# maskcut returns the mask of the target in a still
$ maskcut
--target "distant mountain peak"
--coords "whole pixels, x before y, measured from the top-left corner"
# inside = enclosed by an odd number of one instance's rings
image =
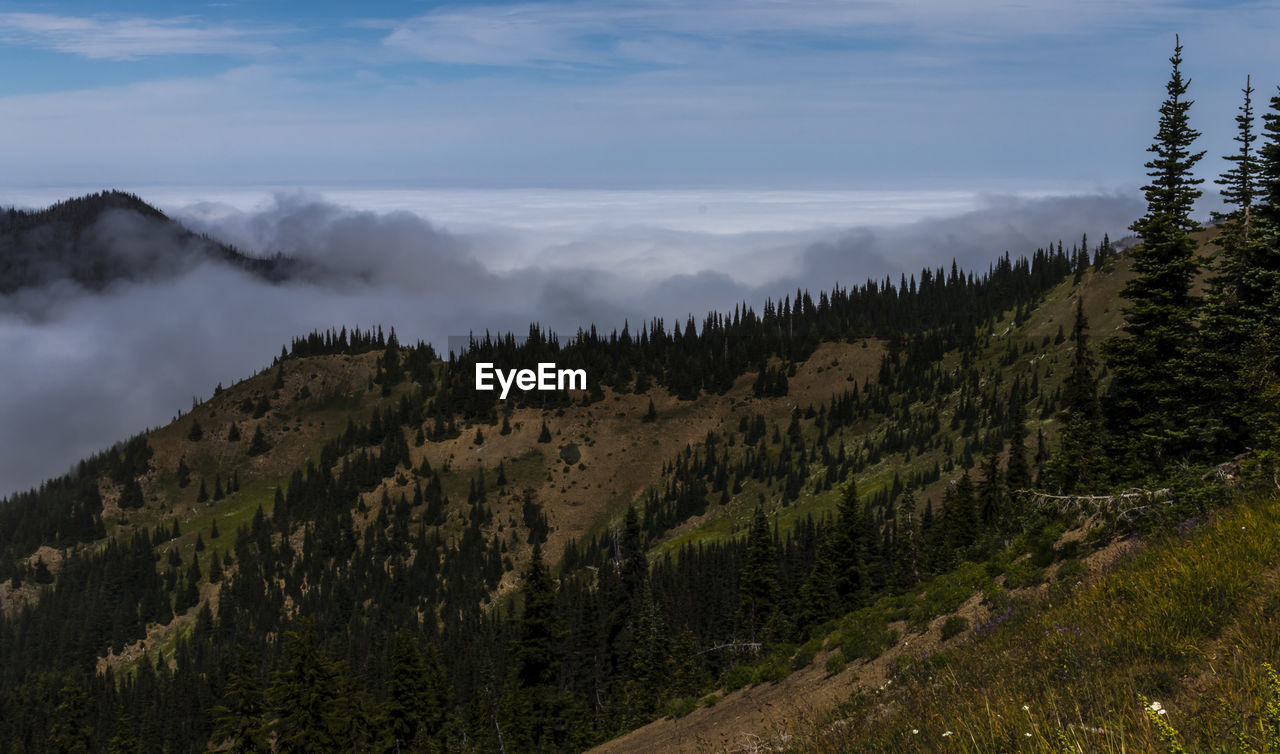
[[[97,292],[118,281],[172,278],[208,260],[228,264],[270,282],[278,282],[298,274],[304,266],[296,260],[279,255],[269,258],[248,256],[231,246],[204,235],[198,235],[136,195],[115,189],[63,200],[41,210],[0,209],[0,295],[43,286],[66,280]]]

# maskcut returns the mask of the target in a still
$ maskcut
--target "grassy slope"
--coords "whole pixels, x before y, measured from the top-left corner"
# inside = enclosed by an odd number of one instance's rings
[[[1238,504],[1213,514],[1206,523],[1135,545],[1115,566],[1070,594],[1052,591],[1018,604],[1005,624],[977,639],[915,663],[902,672],[895,690],[858,698],[841,725],[822,727],[808,739],[814,749],[1000,751],[1142,751],[1162,749],[1164,742],[1141,700],[1158,701],[1167,712],[1162,717],[1191,751],[1265,749],[1266,741],[1277,744],[1275,728],[1268,729],[1267,704],[1280,702],[1266,687],[1265,663],[1280,663],[1280,498],[1242,496]]]

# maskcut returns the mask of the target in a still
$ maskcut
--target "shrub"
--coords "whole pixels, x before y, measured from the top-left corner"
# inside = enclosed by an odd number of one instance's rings
[[[686,716],[699,706],[697,697],[679,697],[669,701],[666,707],[665,713],[667,717],[674,718],[680,718]]]
[[[873,659],[878,656],[887,648],[896,643],[897,634],[887,628],[887,622],[883,615],[864,609],[850,615],[846,622],[841,643],[841,652],[847,662],[859,659]]]
[[[1044,581],[1044,568],[1036,566],[1029,561],[1023,560],[1010,565],[1006,573],[1006,588],[1020,588],[1038,585]]]
[[[792,659],[791,667],[795,670],[799,670],[810,665],[813,661],[817,653],[822,647],[823,643],[822,639],[812,639],[799,648]]]
[[[740,665],[732,668],[726,672],[723,678],[723,686],[727,692],[732,692],[756,682],[756,671],[752,666]]]
[[[1084,562],[1078,559],[1071,559],[1062,562],[1059,566],[1056,574],[1056,578],[1059,582],[1068,583],[1072,583],[1080,580],[1084,577],[1088,570]]]
[[[952,615],[946,619],[941,628],[941,638],[944,642],[968,630],[970,623],[968,619],[957,615]]]

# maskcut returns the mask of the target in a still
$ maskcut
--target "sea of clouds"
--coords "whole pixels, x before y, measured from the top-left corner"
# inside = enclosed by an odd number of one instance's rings
[[[228,384],[264,368],[293,336],[342,325],[395,327],[402,341],[426,340],[443,349],[450,335],[525,330],[532,321],[566,335],[593,324],[606,331],[661,316],[669,323],[745,302],[755,307],[803,287],[816,291],[957,263],[980,273],[1005,250],[1017,257],[1062,239],[1069,248],[1086,232],[1095,243],[1106,233],[1118,240],[1142,210],[1137,192],[983,194],[956,192],[793,191],[351,190],[299,191],[166,188],[135,191],[177,220],[252,254],[285,253],[313,262],[325,273],[283,284],[269,284],[219,263],[206,262],[163,277],[118,283],[97,294],[62,283],[0,299],[0,461],[0,497],[66,471],[78,460],[150,426],[162,425],[221,383]],[[25,192],[8,204],[36,207],[83,191],[49,190]]]

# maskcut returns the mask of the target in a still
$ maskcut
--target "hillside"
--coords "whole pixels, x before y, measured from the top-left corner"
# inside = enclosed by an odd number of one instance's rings
[[[1271,504],[1226,503],[1225,487],[1192,468],[1141,506],[1107,495],[1158,481],[1116,474],[1089,489],[1117,506],[1103,510],[1053,481],[1080,354],[1079,315],[1096,343],[1122,327],[1120,291],[1134,278],[1131,255],[1086,242],[1017,260],[1001,256],[984,276],[943,269],[784,299],[671,327],[655,319],[637,332],[585,332],[564,344],[531,327],[528,338],[487,338],[444,360],[428,344],[402,345],[393,331],[334,330],[298,337],[262,372],[224,388],[171,423],[83,462],[76,472],[0,504],[0,742],[31,752],[126,741],[148,751],[224,748],[427,750],[737,750],[773,741],[829,750],[935,748],[946,730],[968,734],[973,749],[1055,746],[1058,733],[1142,723],[1108,684],[1112,672],[1150,673],[1130,686],[1184,704],[1178,685],[1229,631],[1247,631],[1243,593],[1270,582],[1265,538],[1171,587],[1164,564],[1236,526],[1269,528]],[[1172,666],[1135,632],[1121,654],[1110,649],[1119,621],[1098,605],[1124,602],[1123,621],[1161,621],[1198,604],[1179,595],[1163,606],[1116,595],[1188,587],[1213,570],[1236,575],[1212,625],[1189,622]],[[1082,683],[1093,700],[1032,729],[1033,742],[965,704],[1064,706],[1054,684],[1024,668],[1056,668],[1071,651],[1052,632],[1067,623],[1101,643]],[[474,363],[528,365],[547,360],[591,374],[587,391],[513,393],[505,402],[473,388]],[[1146,729],[1118,739],[1140,749],[1155,740]],[[1252,721],[1258,696],[1231,707]],[[986,687],[1022,675],[1023,687]],[[933,682],[954,667],[951,686]]]
[[[64,280],[97,292],[116,282],[171,278],[201,263],[210,261],[233,266],[267,281],[276,282],[305,273],[309,265],[281,256],[263,258],[248,255],[206,236],[197,235],[136,196],[113,190],[70,199],[38,211],[0,210],[0,295],[47,286]]]

